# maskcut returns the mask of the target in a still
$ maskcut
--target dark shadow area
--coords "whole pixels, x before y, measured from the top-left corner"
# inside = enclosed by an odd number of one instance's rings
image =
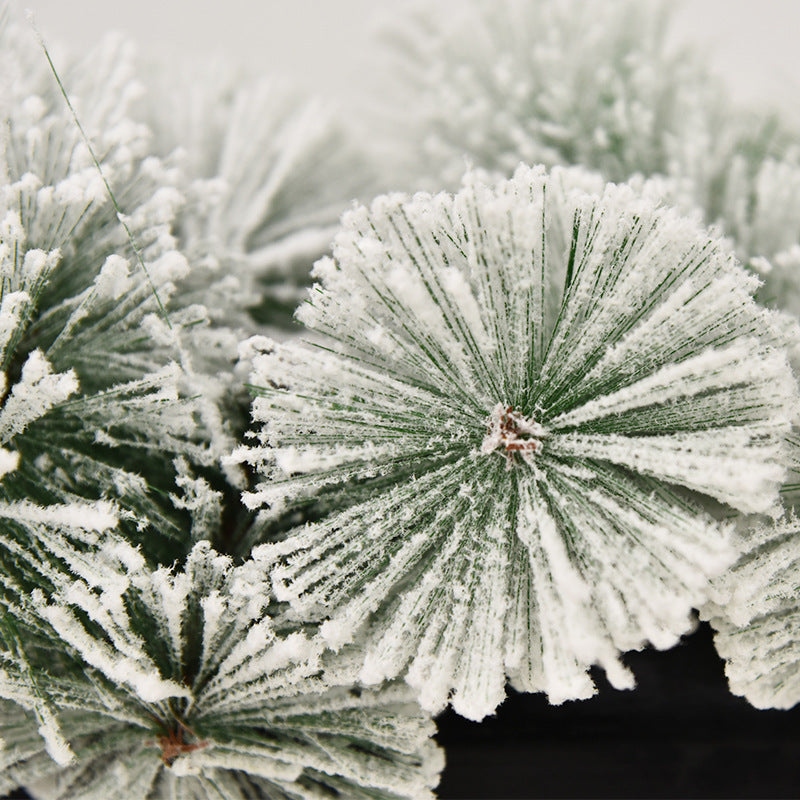
[[[438,792],[440,799],[514,798],[800,798],[800,706],[790,711],[759,711],[730,694],[709,626],[705,624],[671,651],[631,653],[624,659],[637,678],[637,688],[629,693],[613,690],[600,669],[592,673],[600,692],[593,699],[550,706],[543,696],[512,693],[495,716],[477,724],[459,717],[449,710],[439,718],[438,742],[446,749],[447,764]]]

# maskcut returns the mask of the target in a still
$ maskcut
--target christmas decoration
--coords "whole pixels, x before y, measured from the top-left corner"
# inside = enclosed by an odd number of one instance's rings
[[[760,521],[745,528],[746,553],[735,566],[718,580],[719,596],[722,606],[711,603],[703,610],[717,632],[715,638],[718,651],[726,661],[726,671],[732,693],[741,695],[758,708],[790,708],[800,701],[800,681],[798,647],[798,548],[800,544],[797,521],[792,515],[783,520],[771,523]]]
[[[688,138],[720,92],[697,52],[668,45],[669,6],[648,1],[614,0],[592,5],[582,0],[501,0],[474,0],[466,3],[420,4],[404,18],[391,20],[385,35],[393,91],[387,108],[385,85],[377,101],[391,144],[383,156],[400,164],[397,180],[407,180],[408,173],[437,187],[456,187],[466,163],[509,175],[519,163],[578,164],[600,171],[607,180],[624,181],[636,173],[648,175],[668,173],[673,145]]]
[[[325,339],[318,345],[278,344],[254,360],[256,441],[237,455],[258,469],[263,480],[243,497],[250,508],[267,507],[262,517],[306,506],[320,519],[265,547],[265,558],[275,558],[278,597],[291,603],[298,617],[322,621],[321,633],[334,648],[362,632],[365,683],[405,675],[426,708],[438,712],[450,698],[458,712],[477,720],[493,711],[504,696],[505,676],[527,691],[545,691],[553,702],[592,695],[588,666],[601,663],[614,686],[631,687],[633,679],[618,661],[618,652],[650,644],[668,648],[689,628],[689,611],[705,600],[709,581],[734,560],[726,529],[701,507],[700,494],[744,512],[775,512],[789,454],[783,442],[797,414],[797,390],[783,347],[797,344],[797,324],[757,306],[750,296],[758,282],[739,268],[730,252],[691,222],[622,186],[587,195],[573,172],[520,167],[512,179],[493,186],[471,178],[457,195],[385,196],[347,213],[331,259],[317,262],[315,287],[297,316]]]
[[[631,650],[671,648],[703,618],[712,657],[710,626],[733,692],[760,709],[789,709],[800,701],[797,501],[800,338],[800,134],[787,115],[735,107],[699,50],[670,44],[668,3],[633,0],[474,0],[395,13],[374,71],[382,87],[378,113],[341,117],[332,98],[314,99],[283,79],[242,70],[218,60],[139,57],[130,43],[114,34],[80,56],[51,52],[32,24],[0,1],[0,792],[48,800],[297,800],[433,798],[444,764],[433,716],[448,707],[472,721],[494,714],[510,687],[556,704],[592,696],[604,679],[616,689],[634,689]]]
[[[155,137],[154,150],[163,155],[174,154],[183,162],[187,180],[184,190],[187,199],[176,225],[179,242],[199,271],[198,301],[208,305],[217,320],[253,327],[247,310],[263,323],[286,328],[307,284],[310,265],[328,250],[340,216],[354,198],[371,196],[376,178],[366,159],[355,150],[352,134],[331,103],[307,97],[284,81],[248,78],[219,64],[199,66],[190,70],[171,63],[155,70],[149,81],[149,122]]]

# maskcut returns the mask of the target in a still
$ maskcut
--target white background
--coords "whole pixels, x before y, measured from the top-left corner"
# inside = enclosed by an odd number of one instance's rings
[[[38,25],[49,44],[60,42],[74,48],[87,48],[109,30],[119,30],[135,40],[143,53],[172,51],[194,57],[220,53],[264,72],[288,75],[300,85],[347,102],[358,92],[362,77],[369,72],[375,46],[370,37],[376,14],[397,13],[408,0],[16,0],[34,11]],[[677,41],[695,41],[710,49],[714,68],[725,76],[736,98],[748,103],[779,104],[799,115],[796,102],[800,94],[800,0],[674,0],[676,7],[673,34]]]

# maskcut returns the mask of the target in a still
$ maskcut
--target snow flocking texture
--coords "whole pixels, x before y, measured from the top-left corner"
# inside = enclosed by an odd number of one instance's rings
[[[646,0],[608,0],[600,4],[577,0],[499,0],[472,0],[432,5],[419,3],[402,21],[392,20],[383,37],[392,68],[387,73],[397,78],[387,93],[385,80],[373,102],[387,119],[387,160],[403,159],[403,168],[423,180],[432,178],[435,188],[456,186],[466,162],[509,175],[518,163],[577,164],[600,171],[607,180],[626,180],[634,174],[668,173],[676,143],[695,133],[719,91],[696,52],[669,46],[668,3]]]
[[[3,525],[0,540],[0,697],[7,701],[0,710],[0,791],[23,785],[37,797],[64,800],[77,796],[90,800],[185,797],[212,798],[321,798],[336,792],[343,796],[393,799],[429,796],[442,766],[442,754],[430,740],[434,726],[403,683],[362,690],[352,688],[359,663],[353,653],[324,657],[321,641],[284,619],[274,604],[268,572],[257,557],[235,564],[203,538],[190,549],[182,567],[149,566],[143,554],[115,531],[120,510],[109,502],[60,504],[46,507],[22,502],[0,506]],[[201,479],[193,479],[185,463],[177,463],[179,489],[170,500],[190,515],[192,535],[221,539],[222,497]]]
[[[245,324],[238,304],[272,269],[289,297],[286,267],[298,253],[315,248],[341,198],[342,177],[309,176],[310,152],[322,157],[336,140],[317,108],[296,106],[269,84],[246,87],[230,102],[208,95],[219,122],[200,161],[147,157],[149,131],[129,118],[138,90],[125,46],[113,42],[72,72],[73,101],[101,149],[103,169],[127,213],[118,219],[95,166],[48,75],[38,74],[0,25],[3,62],[16,75],[2,95],[4,183],[0,197],[0,351],[6,383],[0,413],[2,665],[0,725],[4,788],[23,782],[42,797],[225,797],[426,796],[441,766],[429,719],[410,700],[480,718],[502,701],[506,677],[525,691],[545,691],[553,703],[593,693],[586,668],[599,662],[619,688],[633,683],[618,654],[649,642],[666,648],[688,629],[691,607],[713,616],[733,687],[759,705],[793,704],[794,521],[745,540],[730,537],[724,508],[777,515],[777,492],[790,459],[782,443],[797,412],[797,391],[783,352],[799,343],[795,324],[752,303],[757,281],[697,225],[653,204],[653,187],[608,187],[584,171],[519,168],[513,180],[493,186],[474,174],[457,195],[386,196],[346,216],[333,259],[318,262],[316,287],[299,316],[329,341],[323,347],[252,340],[240,350],[255,359],[255,436],[232,460],[256,465],[261,480],[244,499],[264,520],[301,508],[318,520],[235,565],[200,538],[222,542],[220,497],[175,451],[215,471],[215,457],[231,440],[217,406],[224,394],[233,335],[213,322]],[[591,41],[617,70],[619,104],[598,106],[599,122],[571,115],[569,95],[546,97],[535,123],[524,119],[532,93],[515,82],[511,60],[491,72],[499,90],[520,101],[513,142],[492,163],[493,133],[483,144],[491,166],[508,169],[520,144],[550,163],[577,157],[615,175],[663,169],[666,123],[694,110],[692,92],[676,97],[640,53],[616,64],[642,20],[635,17],[618,42]],[[789,201],[796,170],[790,156],[744,175],[758,202],[741,204],[732,179],[719,215],[744,257],[761,254],[792,266],[794,207]],[[168,499],[191,518],[190,541],[167,567],[111,531],[122,522],[155,529],[170,518],[120,452],[185,491]],[[540,74],[559,68],[557,31],[532,60]],[[292,610],[287,616],[272,600],[270,582]],[[119,221],[142,246],[140,261]],[[491,107],[465,109],[493,122]],[[466,73],[455,84],[471,90],[475,76]],[[240,271],[235,287],[219,266]],[[314,178],[332,194],[309,192]],[[569,18],[546,17],[554,31]],[[642,39],[658,54],[661,40]],[[618,146],[632,137],[643,149]]]
[[[121,185],[119,200],[128,212],[127,224],[138,238],[147,275],[136,262],[97,170],[54,84],[41,81],[36,94],[20,94],[31,87],[16,85],[3,112],[0,165],[4,179],[0,192],[0,331],[4,395],[0,423],[4,448],[17,454],[17,466],[3,479],[2,496],[7,499],[26,497],[44,504],[63,498],[129,495],[134,509],[142,509],[141,479],[132,492],[120,487],[137,482],[113,452],[126,451],[129,465],[140,463],[156,446],[208,461],[203,447],[194,438],[200,403],[186,399],[187,375],[180,365],[177,329],[182,322],[197,321],[197,309],[177,313],[171,336],[163,336],[158,300],[166,302],[189,265],[176,250],[168,228],[178,199],[163,165],[143,156],[144,132],[125,115],[131,96],[129,66],[119,42],[109,42],[94,57],[94,84],[81,69],[75,86],[95,101],[87,125],[98,125],[104,133],[99,139],[107,180]],[[10,24],[0,28],[0,39],[5,57],[35,47],[35,41]]]
[[[799,660],[797,631],[800,624],[800,601],[798,597],[798,569],[800,565],[800,526],[795,515],[787,512],[786,517],[775,521],[749,520],[742,524],[742,536],[747,548],[736,565],[717,579],[711,600],[701,611],[702,616],[710,621],[715,630],[715,641],[718,652],[726,662],[725,668],[731,691],[745,698],[757,708],[790,708],[800,702],[800,675],[797,666]]]
[[[95,800],[175,797],[224,798],[317,798],[337,792],[345,797],[396,798],[429,796],[441,768],[441,755],[430,739],[434,723],[417,707],[404,684],[353,692],[351,658],[321,659],[321,647],[299,630],[280,630],[269,617],[269,580],[257,559],[235,566],[203,540],[193,547],[182,569],[148,568],[139,552],[109,532],[77,547],[64,540],[57,552],[63,567],[47,569],[52,585],[49,598],[40,590],[19,596],[20,609],[13,609],[25,634],[24,647],[39,676],[5,654],[0,686],[3,696],[36,713],[40,727],[6,706],[0,719],[5,748],[0,754],[5,789],[22,783],[41,798]],[[51,674],[43,681],[40,668],[47,662]]]
[[[5,379],[0,419],[0,517],[0,695],[5,701],[0,720],[6,750],[0,751],[3,790],[24,783],[39,797],[251,797],[255,791],[277,797],[345,796],[390,798],[427,796],[441,769],[441,754],[429,740],[434,727],[403,685],[353,692],[352,657],[320,660],[320,647],[294,625],[272,624],[268,575],[252,558],[235,567],[229,557],[216,553],[205,538],[222,539],[221,493],[193,474],[189,461],[200,462],[220,487],[233,475],[218,471],[215,458],[228,434],[217,408],[227,378],[212,373],[227,357],[230,331],[209,325],[207,309],[191,301],[203,293],[180,252],[171,231],[183,202],[181,174],[167,162],[147,156],[148,131],[127,116],[138,90],[125,44],[110,39],[98,52],[68,71],[79,94],[70,96],[95,142],[94,154],[49,74],[33,71],[4,98],[1,160],[5,180],[0,190],[0,343]],[[0,46],[9,63],[26,63],[31,34],[0,18]],[[159,566],[164,536],[173,538],[165,566]]]
[[[175,225],[181,245],[195,265],[200,296],[207,299],[215,318],[253,329],[248,309],[264,324],[286,326],[308,283],[309,265],[328,250],[340,216],[354,197],[373,194],[375,177],[364,156],[356,150],[351,133],[331,103],[308,96],[286,82],[268,78],[256,79],[219,63],[196,65],[191,70],[171,62],[148,77],[147,116],[154,133],[154,149],[161,155],[173,154],[184,167],[186,204]]]
[[[669,647],[692,626],[688,614],[709,595],[709,580],[733,563],[737,553],[720,509],[775,514],[788,457],[783,441],[798,413],[798,395],[785,350],[798,344],[797,326],[785,317],[757,306],[751,297],[759,282],[740,268],[727,248],[695,224],[623,185],[587,194],[598,180],[582,171],[520,167],[511,180],[491,185],[472,175],[456,195],[387,195],[345,214],[332,258],[316,263],[317,284],[297,317],[327,341],[322,345],[258,343],[264,352],[254,360],[253,443],[233,456],[256,466],[262,480],[243,499],[266,518],[293,507],[311,507],[320,518],[259,551],[259,558],[273,561],[277,593],[300,617],[320,621],[322,636],[335,648],[356,637],[365,654],[360,679],[368,684],[404,674],[426,709],[439,710],[450,700],[458,712],[476,720],[492,712],[503,698],[506,677],[524,691],[545,691],[553,703],[594,693],[587,667],[602,664],[615,687],[632,687],[633,678],[619,660],[619,652],[644,646]]]
[[[599,171],[606,180],[627,180],[635,174],[660,177],[666,203],[697,212],[732,239],[739,257],[766,282],[758,298],[797,314],[800,304],[794,274],[800,264],[797,131],[778,115],[769,117],[737,108],[698,51],[669,45],[670,3],[617,0],[594,4],[581,0],[502,0],[495,2],[472,1],[434,9],[421,5],[400,24],[388,25],[384,35],[397,78],[395,92],[387,92],[383,81],[373,102],[387,118],[391,147],[384,158],[403,161],[397,184],[403,186],[408,174],[436,188],[456,185],[466,162],[507,176],[519,162],[558,165],[579,164]],[[395,102],[397,93],[407,92],[414,102]]]
[[[740,259],[761,277],[764,283],[757,296],[761,302],[784,309],[797,316],[800,311],[796,276],[800,260],[800,203],[798,197],[800,170],[797,133],[775,120],[764,121],[743,114],[738,119],[730,113],[708,117],[705,129],[683,141],[683,152],[674,160],[673,173],[676,188],[672,194],[676,200],[701,209],[706,220],[717,224],[732,241]]]
[[[236,353],[236,338],[225,326],[210,323],[208,310],[198,301],[195,271],[178,248],[172,229],[185,201],[180,189],[185,182],[175,164],[148,155],[150,133],[132,114],[142,88],[135,78],[131,47],[111,36],[92,53],[69,63],[61,77],[93,146],[83,135],[31,31],[10,18],[0,24],[1,52],[10,65],[29,62],[31,49],[38,54],[22,80],[11,82],[5,96],[0,158],[4,180],[0,193],[0,266],[2,270],[2,364],[7,382],[2,412],[3,446],[20,460],[2,484],[3,495],[50,503],[61,499],[115,497],[124,501],[123,521],[133,519],[138,528],[151,524],[169,539],[184,535],[163,513],[172,507],[157,499],[174,484],[173,454],[208,465],[231,447],[231,422],[220,414]]]

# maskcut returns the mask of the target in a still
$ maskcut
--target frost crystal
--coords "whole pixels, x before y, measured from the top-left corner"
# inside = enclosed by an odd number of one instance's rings
[[[372,691],[350,691],[353,670],[347,658],[320,660],[320,647],[300,631],[278,630],[265,614],[271,597],[263,565],[250,559],[238,566],[203,542],[195,545],[182,569],[148,569],[136,551],[122,541],[109,537],[85,555],[65,542],[59,554],[81,577],[50,569],[51,597],[35,590],[29,599],[19,593],[15,615],[26,623],[24,647],[28,661],[48,670],[47,680],[37,683],[6,648],[0,673],[0,696],[33,710],[44,707],[66,733],[38,740],[34,723],[3,707],[0,726],[8,747],[0,754],[4,769],[0,790],[19,785],[32,787],[37,797],[65,800],[132,800],[183,797],[235,800],[256,797],[315,800],[328,796],[393,799],[430,797],[441,767],[441,755],[430,739],[434,723],[411,702],[407,688],[394,685]],[[11,584],[5,580],[6,608]],[[59,744],[65,756],[55,763]]]
[[[669,48],[669,4],[655,0],[612,0],[591,4],[583,0],[499,0],[468,0],[445,9],[422,7],[401,26],[392,26],[388,43],[398,62],[393,71],[410,101],[395,103],[401,114],[387,113],[395,134],[385,161],[403,160],[397,185],[408,185],[408,173],[418,181],[454,186],[466,162],[507,175],[518,163],[577,164],[599,170],[607,180],[625,180],[637,173],[647,177],[658,176],[667,202],[698,214],[732,239],[739,258],[765,282],[758,299],[800,315],[800,135],[783,120],[738,109],[695,50]]]
[[[513,179],[491,187],[472,177],[457,195],[384,196],[345,215],[332,258],[317,262],[315,287],[297,316],[324,338],[319,347],[291,342],[254,357],[256,440],[234,456],[257,467],[262,481],[243,499],[265,517],[308,506],[319,520],[291,532],[284,541],[265,546],[260,557],[275,560],[276,591],[299,615],[322,622],[321,633],[336,648],[359,634],[366,655],[360,678],[369,683],[404,674],[427,709],[438,710],[451,698],[457,711],[476,720],[492,712],[503,698],[506,674],[524,691],[546,691],[552,702],[588,696],[595,690],[586,669],[600,663],[618,688],[633,685],[618,653],[647,643],[668,648],[690,627],[689,612],[709,596],[709,582],[736,558],[726,526],[713,518],[714,500],[745,512],[775,512],[789,457],[783,442],[798,412],[798,393],[783,348],[798,341],[796,328],[751,300],[758,282],[739,267],[728,250],[692,222],[643,198],[627,186],[608,186],[599,197],[571,187],[591,182],[571,171],[519,168]]]
[[[746,552],[733,568],[715,582],[715,597],[701,612],[716,630],[715,641],[718,652],[726,661],[725,669],[732,693],[744,697],[757,708],[789,708],[800,702],[800,597],[798,591],[800,568],[800,525],[794,515],[778,522],[762,522],[751,525],[746,536]]]
[[[675,200],[685,205],[697,207],[709,223],[715,223],[731,238],[742,261],[757,273],[765,283],[759,293],[759,299],[800,316],[800,198],[800,134],[775,119],[762,120],[755,115],[733,110],[720,101],[695,120],[694,130],[673,144],[674,155],[669,171],[676,184],[670,193]]]
[[[261,304],[255,315],[268,324],[285,325],[301,296],[301,287],[308,286],[311,263],[328,250],[340,216],[354,196],[365,193],[370,173],[350,140],[350,133],[325,103],[304,98],[298,90],[276,81],[245,79],[218,64],[190,71],[168,70],[171,82],[168,86],[160,75],[153,78],[152,122],[158,151],[165,155],[179,147],[190,179],[186,187],[187,203],[179,218],[177,230],[181,245],[198,264],[197,301],[210,306],[218,319],[253,327],[244,310]]]
[[[132,108],[141,88],[133,76],[130,47],[111,37],[92,54],[67,66],[61,76],[100,161],[99,169],[31,31],[17,27],[11,18],[0,20],[0,54],[32,62],[31,73],[11,85],[0,109],[0,377],[0,445],[17,459],[13,470],[3,470],[0,500],[27,498],[42,505],[115,496],[127,509],[122,522],[158,519],[165,505],[158,497],[172,486],[171,453],[207,464],[231,446],[216,405],[221,393],[215,344],[225,332],[208,334],[208,313],[199,306],[187,304],[177,290],[191,270],[170,231],[183,200],[175,170],[147,154],[149,131],[131,118]]]
[[[667,46],[668,5],[638,0],[607,0],[599,4],[578,0],[472,0],[423,6],[402,25],[393,24],[387,39],[396,61],[389,74],[399,76],[401,99],[391,93],[397,112],[387,109],[393,136],[387,158],[405,157],[404,170],[456,186],[466,162],[509,175],[518,163],[578,164],[601,171],[608,180],[624,180],[638,172],[647,176],[668,171],[671,141],[684,135],[691,121],[714,93],[695,55]]]

